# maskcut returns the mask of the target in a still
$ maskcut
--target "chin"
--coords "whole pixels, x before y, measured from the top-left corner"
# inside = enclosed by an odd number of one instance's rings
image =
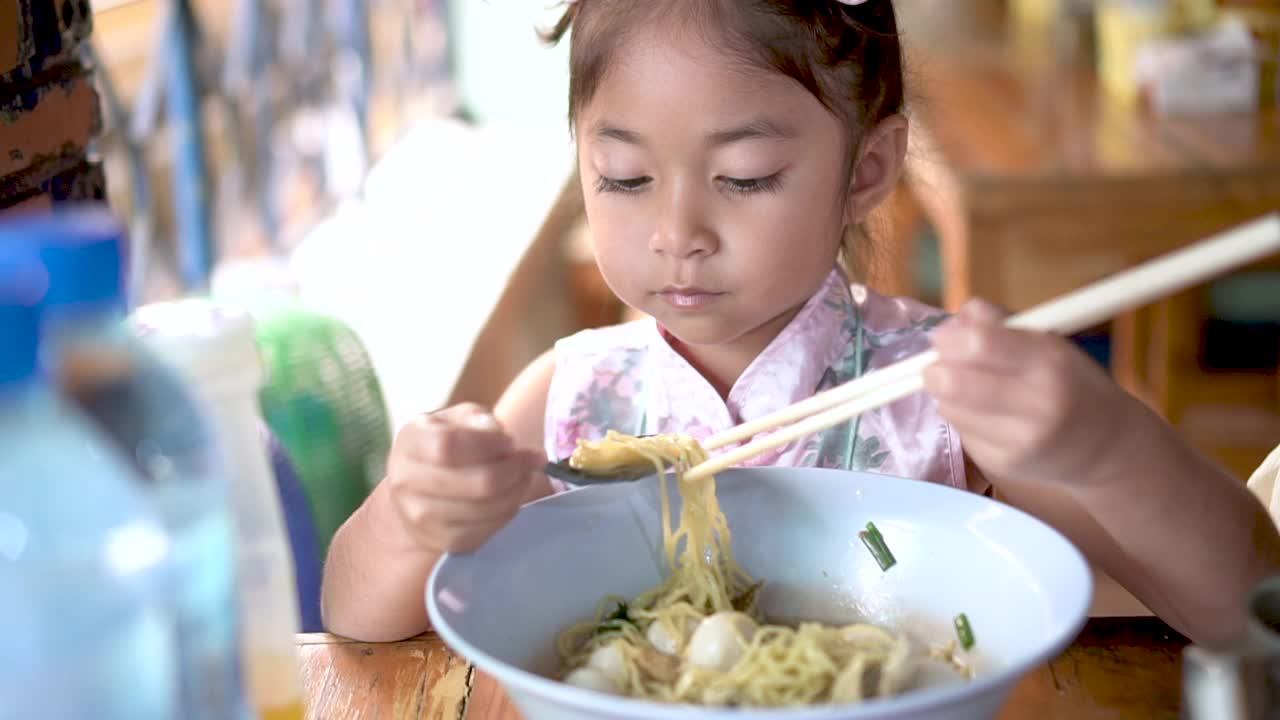
[[[694,317],[666,317],[658,316],[657,321],[667,332],[682,343],[689,346],[703,346],[729,343],[744,333],[738,328],[726,328],[723,322],[713,317],[698,318]]]

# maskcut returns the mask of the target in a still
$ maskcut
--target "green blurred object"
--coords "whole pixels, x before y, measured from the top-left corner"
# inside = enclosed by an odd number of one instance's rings
[[[367,351],[353,331],[338,319],[288,304],[257,315],[257,337],[267,372],[267,381],[261,395],[263,416],[294,462],[312,508],[320,550],[324,557],[334,533],[363,501],[382,476],[391,440],[389,422],[381,388]]]
[[[1233,274],[1209,284],[1209,311],[1213,317],[1237,323],[1252,324],[1280,324],[1280,303],[1276,303],[1280,295],[1280,271],[1246,271]]]

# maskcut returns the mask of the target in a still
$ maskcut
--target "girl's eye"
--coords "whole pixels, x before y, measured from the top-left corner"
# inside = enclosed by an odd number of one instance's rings
[[[723,187],[730,192],[745,195],[763,192],[775,192],[781,188],[782,172],[765,177],[745,179],[725,177],[721,176],[719,180]]]
[[[596,190],[601,193],[610,192],[633,193],[638,191],[651,181],[651,177],[643,176],[631,178],[616,179],[600,176],[597,181],[596,186]]]

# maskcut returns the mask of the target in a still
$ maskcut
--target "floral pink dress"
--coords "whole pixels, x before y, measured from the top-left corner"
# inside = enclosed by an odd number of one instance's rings
[[[653,319],[580,332],[555,344],[556,367],[547,401],[545,448],[550,458],[568,457],[579,438],[598,439],[610,428],[627,434],[683,432],[700,439],[771,412],[863,374],[929,348],[927,333],[947,317],[943,312],[911,300],[885,297],[861,285],[850,285],[841,271],[832,271],[820,289],[736,381],[726,399],[669,344]],[[920,392],[812,437],[756,458],[746,464],[853,469],[924,480],[966,489],[965,466],[957,432],[939,416],[934,401]]]

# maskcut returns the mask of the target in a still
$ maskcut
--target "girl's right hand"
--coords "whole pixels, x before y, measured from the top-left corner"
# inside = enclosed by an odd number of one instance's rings
[[[1105,484],[1118,475],[1108,469],[1128,467],[1140,429],[1160,429],[1163,423],[1112,381],[1105,371],[1066,339],[1051,334],[1010,328],[1004,325],[1005,313],[989,303],[976,300],[967,302],[956,317],[938,328],[931,339],[940,359],[925,372],[925,387],[937,401],[941,415],[958,430],[966,453],[998,490],[1007,491],[1004,482],[1047,482],[1078,489]]]
[[[513,517],[522,504],[534,474],[546,460],[540,452],[519,449],[494,416],[479,405],[463,404],[418,417],[398,433],[389,456],[386,478],[388,497],[408,537],[417,547],[434,552],[465,552],[477,549]]]

